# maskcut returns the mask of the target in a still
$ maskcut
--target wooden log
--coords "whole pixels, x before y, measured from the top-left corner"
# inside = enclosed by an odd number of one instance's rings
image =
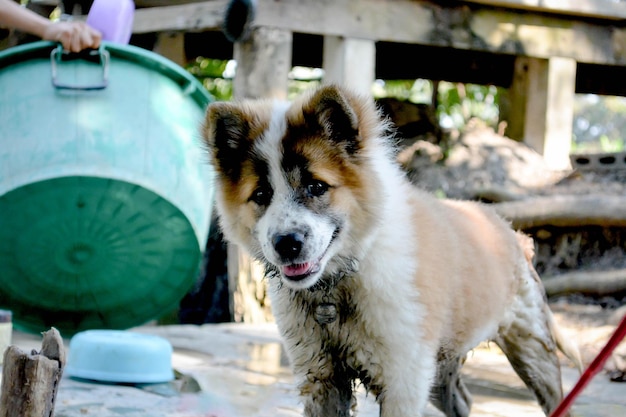
[[[605,226],[626,227],[626,196],[592,195],[560,195],[556,196],[536,197],[518,201],[495,204],[494,207],[499,214],[511,222],[514,228],[523,230],[535,227],[552,226],[562,227],[593,226]]]
[[[548,296],[557,296],[577,293],[595,296],[606,296],[626,291],[626,269],[617,269],[619,270],[601,271],[579,271],[566,273],[552,277],[544,277],[543,281],[546,292]]]
[[[53,417],[54,407],[58,386],[61,379],[66,356],[62,339],[57,329],[53,328],[45,333],[44,331],[41,354],[34,351],[29,354],[22,351],[15,346],[11,346],[5,351],[0,399],[0,417]]]

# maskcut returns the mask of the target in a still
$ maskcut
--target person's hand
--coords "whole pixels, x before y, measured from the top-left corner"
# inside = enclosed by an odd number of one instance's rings
[[[51,22],[45,29],[43,33],[42,39],[51,41],[60,42],[65,50],[73,52],[79,52],[84,49],[89,48],[98,48],[100,44],[102,36],[99,32],[85,23],[80,21],[60,21],[56,22]]]

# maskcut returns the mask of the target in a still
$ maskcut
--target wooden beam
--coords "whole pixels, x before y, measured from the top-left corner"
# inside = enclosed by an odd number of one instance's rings
[[[603,0],[588,0],[584,1],[576,0],[466,0],[467,3],[473,3],[496,7],[503,7],[518,10],[557,14],[571,16],[578,16],[615,21],[623,21],[626,17],[626,3]]]
[[[258,0],[256,17],[254,25],[258,27],[266,26],[295,32],[374,40],[438,46],[448,46],[462,49],[546,58],[557,56],[572,58],[580,62],[620,65],[626,65],[626,28],[620,25],[585,19],[574,16],[550,15],[531,11],[523,13],[475,4],[456,2],[448,6],[429,1],[405,0],[386,1],[374,0],[344,0],[326,1],[322,3],[305,0]],[[219,29],[226,0],[214,0],[166,7],[157,7],[137,10],[133,29],[135,33],[175,30],[187,31]]]
[[[153,7],[138,9],[135,12],[133,24],[133,33],[145,33],[167,31],[185,31],[208,30],[219,30],[222,24],[224,11],[228,3],[228,0],[212,0],[171,6]]]
[[[587,0],[582,2],[579,0],[465,0],[465,3],[471,3],[494,7],[506,8],[518,10],[557,14],[568,16],[576,16],[587,17],[612,21],[621,21],[626,19],[626,3],[603,0]],[[133,0],[137,8],[156,7],[172,6],[177,5],[202,2],[207,0]],[[41,4],[51,6],[57,6],[60,0],[29,0],[30,3]]]

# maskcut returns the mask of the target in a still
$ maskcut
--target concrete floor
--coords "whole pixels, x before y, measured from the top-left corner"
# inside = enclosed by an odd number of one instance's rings
[[[180,374],[172,383],[135,386],[108,384],[63,377],[58,394],[55,417],[121,417],[299,417],[302,410],[276,329],[273,325],[220,324],[212,325],[142,326],[132,331],[163,336],[175,347],[171,365]],[[471,353],[464,368],[465,380],[474,398],[471,416],[496,417],[539,417],[543,415],[532,396],[512,370],[505,358],[497,348],[482,345]],[[610,382],[606,375],[598,374],[572,407],[572,417],[593,417],[626,416],[626,384]],[[26,351],[40,348],[41,336],[14,331],[12,343]],[[359,417],[378,417],[378,409],[372,398],[359,392]],[[564,365],[564,389],[567,393],[578,379],[578,371]],[[433,408],[429,408],[427,417],[442,416]]]

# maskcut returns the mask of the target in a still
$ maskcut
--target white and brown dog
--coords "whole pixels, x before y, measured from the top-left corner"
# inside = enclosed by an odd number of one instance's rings
[[[291,103],[259,100],[211,103],[208,108],[203,132],[217,175],[217,207],[225,238],[242,246],[266,266],[273,313],[287,349],[304,403],[305,417],[349,416],[355,407],[354,390],[359,381],[378,399],[382,417],[421,416],[429,399],[448,416],[468,416],[472,400],[458,375],[466,353],[483,340],[492,340],[504,351],[516,372],[534,393],[547,415],[563,397],[557,346],[580,365],[577,348],[566,343],[557,331],[540,282],[531,264],[532,252],[523,236],[516,233],[488,207],[477,203],[440,200],[410,184],[394,159],[392,140],[385,135],[389,130],[372,101],[337,86],[324,86]]]

